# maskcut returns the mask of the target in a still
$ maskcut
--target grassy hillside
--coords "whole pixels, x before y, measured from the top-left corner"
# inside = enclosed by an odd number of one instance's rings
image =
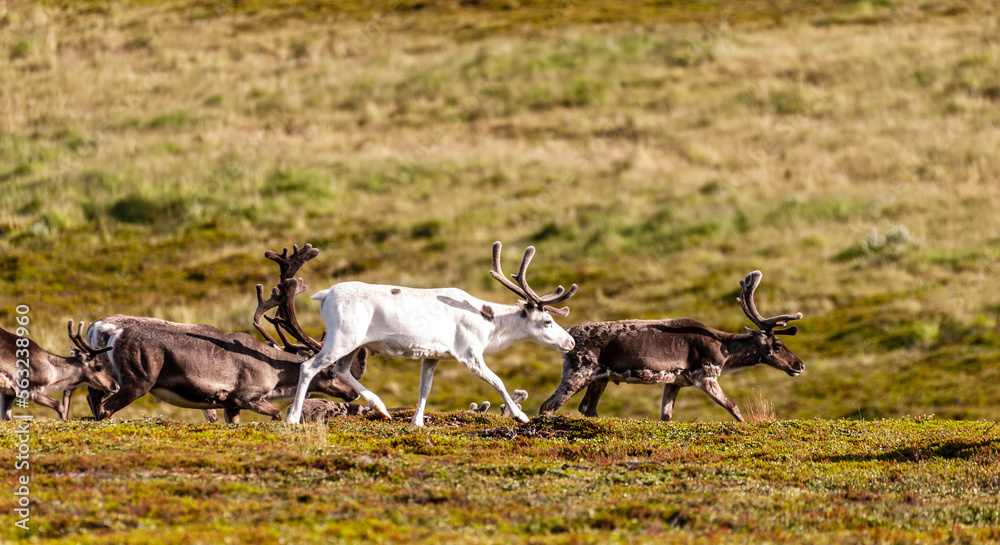
[[[874,421],[816,420],[757,423],[663,423],[634,420],[544,417],[516,427],[500,416],[432,412],[427,429],[354,418],[332,426],[256,423],[237,426],[193,425],[166,419],[93,422],[36,421],[33,428],[32,522],[37,543],[121,543],[166,544],[293,542],[468,543],[640,543],[985,543],[1000,540],[1000,513],[995,499],[1000,491],[1000,428],[989,423],[936,421],[925,418]],[[0,451],[13,449],[12,424],[0,422]],[[7,523],[0,530],[0,540],[22,536]],[[2,512],[11,513],[13,496],[0,495]]]
[[[262,252],[309,241],[323,252],[300,273],[314,291],[344,279],[425,287],[453,285],[504,303],[515,299],[487,275],[492,241],[504,240],[509,269],[527,244],[539,247],[531,275],[539,290],[576,281],[582,287],[564,324],[631,317],[691,317],[733,332],[747,324],[735,301],[739,279],[755,268],[766,274],[758,296],[763,313],[802,311],[801,334],[787,343],[808,366],[796,380],[766,368],[723,379],[723,387],[740,404],[763,396],[781,418],[871,418],[933,413],[943,418],[1000,419],[1000,293],[992,289],[1000,275],[1000,15],[995,2],[932,0],[921,2],[638,2],[628,8],[593,2],[288,2],[6,2],[0,9],[0,325],[10,328],[15,304],[30,304],[33,335],[45,346],[65,354],[64,322],[121,313],[213,324],[225,330],[249,331],[256,283],[273,283],[277,271]],[[559,381],[560,356],[525,344],[488,359],[510,388],[526,388],[532,413]],[[440,366],[429,407],[450,411],[497,395],[455,363]],[[375,358],[365,382],[392,406],[415,403],[418,364]],[[656,418],[658,388],[611,386],[600,407],[606,416]],[[679,421],[729,419],[700,392],[684,391],[674,412]],[[143,403],[122,413],[125,418],[161,413],[197,421],[199,413]],[[303,297],[299,314],[307,331],[323,328],[314,304]]]

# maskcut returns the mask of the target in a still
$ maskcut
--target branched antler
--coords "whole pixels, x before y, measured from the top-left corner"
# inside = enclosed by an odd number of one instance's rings
[[[802,313],[780,315],[765,319],[757,310],[753,299],[754,293],[762,278],[762,273],[758,270],[747,275],[745,279],[740,281],[741,295],[737,300],[747,317],[761,330],[765,332],[772,332],[777,335],[796,335],[798,326],[792,326],[784,329],[774,330],[775,327],[786,325],[788,321],[802,319]]]
[[[500,257],[502,245],[500,241],[496,241],[493,246],[493,267],[490,272],[493,277],[506,287],[525,300],[528,305],[544,310],[563,317],[569,314],[569,307],[557,308],[551,306],[568,299],[576,293],[578,287],[574,282],[568,291],[560,284],[555,291],[545,296],[538,296],[529,286],[526,276],[526,271],[535,253],[535,247],[529,246],[526,250],[519,269],[518,273],[510,275],[512,279],[516,280],[517,284],[506,278],[502,271]]]
[[[69,320],[68,325],[68,336],[77,348],[92,357],[105,352],[112,350],[114,346],[107,346],[96,349],[89,345],[82,335],[83,329],[85,322],[81,321],[76,334],[73,333],[73,328],[74,320]]]
[[[312,338],[303,331],[297,320],[294,304],[295,297],[307,289],[302,279],[293,277],[300,267],[319,254],[319,250],[307,243],[301,250],[295,244],[290,257],[286,247],[280,255],[272,251],[265,252],[265,257],[277,263],[280,271],[280,279],[278,284],[272,291],[269,299],[263,299],[263,288],[261,284],[256,285],[257,299],[258,303],[253,322],[254,327],[269,341],[276,346],[280,345],[262,326],[259,318],[263,317],[275,327],[285,351],[295,353],[303,349],[317,354],[323,343]],[[278,308],[273,319],[264,314],[274,308]],[[286,332],[298,342],[289,341]]]

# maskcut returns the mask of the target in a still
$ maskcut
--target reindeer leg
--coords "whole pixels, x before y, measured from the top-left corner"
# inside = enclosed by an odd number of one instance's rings
[[[368,406],[376,410],[384,420],[391,420],[391,416],[383,402],[375,393],[370,391],[366,388],[355,378],[351,372],[352,365],[360,348],[358,348],[338,360],[335,364],[334,373],[336,374],[357,392],[361,398],[365,400]]]
[[[562,380],[556,388],[556,391],[547,399],[542,404],[538,409],[538,414],[549,415],[553,414],[578,392],[591,383],[579,376],[569,380],[564,376]],[[581,413],[583,410],[583,402],[580,406]]]
[[[308,392],[308,387],[314,377],[324,368],[334,362],[334,373],[338,375],[366,401],[368,405],[378,411],[384,419],[391,419],[386,407],[379,397],[359,383],[351,373],[351,366],[357,354],[361,347],[356,348],[340,356],[336,356],[333,349],[329,348],[333,342],[332,338],[326,342],[318,354],[302,363],[297,390],[293,403],[287,412],[286,423],[300,423],[303,405]]]
[[[73,390],[69,389],[63,391],[63,395],[58,411],[60,419],[64,420],[68,419],[70,405],[73,394]]]
[[[155,384],[155,380],[150,381],[130,380],[126,382],[127,387],[123,387],[117,392],[100,402],[96,410],[95,419],[100,420],[108,418],[117,412],[130,404],[149,392]]]
[[[579,406],[580,413],[588,417],[598,417],[597,405],[608,383],[608,378],[603,378],[590,383]]]
[[[480,355],[476,354],[459,360],[459,361],[498,392],[511,411],[511,416],[522,423],[527,423],[529,419],[513,400],[506,390],[502,381],[493,371],[488,368]]]
[[[722,390],[715,377],[708,377],[694,384],[702,389],[715,401],[720,405],[725,408],[740,422],[745,422],[737,406]]]
[[[103,399],[105,392],[102,391],[93,387],[88,387],[88,393],[86,397],[87,401],[92,413],[92,415],[95,419],[98,419],[99,407]]]
[[[30,401],[38,405],[44,406],[54,410],[58,413],[60,411],[61,403],[39,392],[34,391],[30,393]]]
[[[579,352],[573,351],[564,355],[561,381],[556,390],[540,407],[539,415],[552,415],[581,389],[588,386],[596,380],[600,380],[600,377],[596,376],[594,371],[597,367],[597,362],[590,358],[581,357]],[[588,392],[580,406],[580,411],[586,415],[584,404],[588,402],[590,390]],[[599,392],[592,405],[588,403],[588,405],[596,408],[596,401],[601,396]]]
[[[12,420],[12,410],[15,398],[13,395],[4,394],[0,394],[0,420]]]
[[[261,414],[267,415],[272,417],[272,420],[279,421],[282,419],[281,410],[266,400],[262,398],[260,399],[245,403],[244,408],[248,409]],[[230,410],[226,408],[226,414],[228,415]]]
[[[216,423],[218,420],[218,415],[216,409],[204,409],[203,414],[207,422],[212,423]]]
[[[226,423],[233,424],[240,424],[240,409],[234,408],[224,408],[224,419]]]
[[[329,360],[327,356],[331,350],[329,348],[331,343],[327,341],[316,355],[302,363],[300,367],[300,374],[295,396],[292,404],[289,408],[286,417],[286,422],[291,423],[299,423],[301,419],[302,411],[305,399],[308,394],[308,387],[314,377],[324,368],[329,365]]]
[[[434,372],[439,360],[429,359],[423,359],[421,363],[421,372],[419,398],[415,413],[410,423],[416,426],[423,426],[424,422],[424,413],[426,402],[430,392],[432,384]]]
[[[558,385],[556,391],[540,406],[539,415],[552,415],[581,389],[588,386],[596,380],[601,380],[593,371],[597,364],[593,361],[581,358],[578,353],[572,352],[565,355],[560,384]],[[588,388],[588,394],[580,405],[580,412],[587,414],[583,403],[588,403],[588,406],[596,407],[596,402],[600,395],[599,391],[592,405],[588,402],[590,391]],[[604,379],[606,383],[606,375]]]
[[[680,386],[668,383],[669,384],[664,384],[663,393],[661,399],[661,410],[660,421],[670,421],[672,418],[673,408],[674,402],[681,388]]]
[[[568,379],[564,376],[554,393],[545,401],[541,405],[539,409],[539,415],[551,415],[562,406],[574,395],[581,389],[590,383],[578,377],[575,379]]]

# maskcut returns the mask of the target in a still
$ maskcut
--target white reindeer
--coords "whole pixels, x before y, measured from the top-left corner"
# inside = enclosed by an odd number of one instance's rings
[[[390,417],[381,399],[363,386],[349,373],[349,365],[357,351],[363,348],[393,357],[422,360],[419,399],[411,424],[422,426],[426,401],[431,389],[434,369],[440,359],[453,359],[458,361],[498,391],[516,420],[527,422],[528,418],[512,399],[499,377],[486,366],[483,355],[500,351],[521,340],[531,340],[543,346],[565,353],[573,349],[574,341],[567,331],[554,322],[550,314],[566,317],[569,307],[557,308],[550,306],[574,296],[578,286],[574,283],[567,292],[561,285],[551,294],[540,297],[528,285],[525,272],[536,249],[530,246],[526,249],[518,274],[511,275],[517,285],[503,275],[500,265],[501,242],[494,242],[492,276],[524,300],[515,305],[503,305],[482,301],[457,288],[419,289],[351,282],[337,284],[312,296],[322,304],[320,308],[327,330],[327,338],[320,352],[302,364],[295,399],[287,414],[287,423],[299,423],[310,380],[326,367],[334,363],[334,372],[358,392],[366,402],[386,419]]]

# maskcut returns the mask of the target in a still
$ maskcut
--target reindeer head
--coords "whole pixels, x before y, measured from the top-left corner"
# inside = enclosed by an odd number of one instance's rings
[[[89,385],[101,390],[112,394],[118,392],[119,384],[100,360],[99,355],[113,349],[112,345],[96,349],[90,346],[82,337],[84,322],[80,322],[77,333],[73,334],[73,320],[69,320],[68,325],[68,335],[77,348],[70,348],[71,359],[76,360],[82,369],[84,379]]]
[[[317,374],[310,384],[309,390],[350,401],[359,398],[360,394],[333,372],[335,365],[330,365]],[[368,350],[361,348],[351,365],[350,372],[354,378],[360,380],[366,372]]]
[[[566,330],[555,323],[551,316],[553,314],[564,317],[570,312],[568,307],[556,308],[552,306],[573,296],[579,287],[573,283],[568,291],[560,285],[553,293],[545,296],[538,296],[530,287],[526,278],[526,270],[536,250],[530,245],[526,250],[517,274],[510,275],[518,284],[506,278],[502,271],[500,263],[501,242],[497,241],[493,246],[493,267],[490,274],[503,285],[524,299],[518,304],[522,311],[521,315],[527,322],[529,330],[529,338],[540,345],[566,353],[573,349],[575,342]]]
[[[785,327],[788,321],[802,319],[802,313],[782,315],[764,319],[757,310],[753,299],[754,293],[762,278],[762,273],[758,271],[753,271],[740,281],[741,291],[741,296],[737,299],[746,315],[760,330],[746,328],[751,337],[755,338],[760,345],[762,356],[761,362],[780,370],[784,371],[791,376],[796,376],[804,370],[804,363],[789,350],[777,336],[782,335],[796,335],[798,326]],[[780,326],[783,329],[773,329]]]

